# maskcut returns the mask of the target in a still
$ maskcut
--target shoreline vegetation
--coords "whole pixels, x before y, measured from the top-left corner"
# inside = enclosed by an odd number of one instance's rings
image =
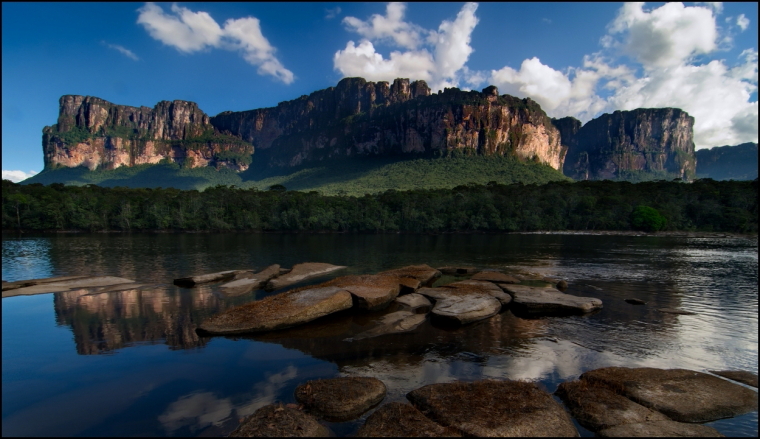
[[[192,190],[83,186],[18,184],[3,179],[2,200],[2,232],[60,232],[71,231],[94,232],[221,232],[225,231],[334,233],[349,232],[392,233],[579,233],[612,234],[638,232],[663,234],[684,233],[711,233],[756,234],[758,221],[757,181],[720,181],[702,179],[689,183],[663,180],[637,183],[609,181],[552,182],[544,184],[467,184],[448,189],[389,190],[362,196],[324,195],[317,191],[303,192],[288,190],[283,185],[273,185],[267,190],[218,185],[202,191]]]

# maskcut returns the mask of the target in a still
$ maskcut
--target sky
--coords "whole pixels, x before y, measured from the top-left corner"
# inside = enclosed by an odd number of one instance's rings
[[[390,81],[399,77],[426,81],[434,92],[447,87],[477,90],[496,84],[500,93],[533,98],[550,117],[574,116],[584,123],[606,112],[639,108],[678,107],[695,117],[694,137],[696,149],[758,141],[758,3],[256,3],[2,3],[2,178],[20,182],[43,169],[42,128],[57,122],[59,97],[68,94],[95,96],[116,104],[153,107],[161,100],[193,100],[210,117],[226,110],[239,111],[269,107],[337,84],[344,77],[362,77],[371,81]]]

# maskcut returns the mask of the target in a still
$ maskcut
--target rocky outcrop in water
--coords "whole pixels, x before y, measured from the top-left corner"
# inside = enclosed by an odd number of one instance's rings
[[[563,143],[569,148],[563,167],[564,174],[578,180],[623,179],[635,179],[649,175],[665,178],[672,177],[691,179],[695,177],[696,161],[694,152],[693,131],[694,119],[682,110],[674,108],[659,108],[655,109],[638,109],[630,111],[616,111],[611,114],[605,114],[578,128],[578,121],[571,118],[565,118],[553,121],[562,134]]]

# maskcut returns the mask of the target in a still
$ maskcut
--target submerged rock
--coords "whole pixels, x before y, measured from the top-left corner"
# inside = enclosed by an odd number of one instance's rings
[[[399,402],[392,402],[382,406],[366,419],[365,424],[358,430],[357,437],[462,437],[456,429],[439,425],[427,418],[418,410],[411,405]]]
[[[644,305],[647,303],[644,301],[639,299],[633,298],[629,298],[624,300],[626,301],[624,302],[635,305]]]
[[[306,287],[282,293],[229,309],[206,320],[199,325],[199,329],[212,334],[225,334],[263,332],[294,326],[308,322],[332,313],[351,308],[352,304],[352,297],[350,293],[338,287]]]
[[[309,279],[324,275],[347,267],[323,263],[303,263],[294,265],[292,269],[288,272],[272,279],[264,286],[268,290],[273,290],[281,288]]]
[[[356,418],[382,401],[386,394],[386,386],[382,381],[371,377],[341,377],[330,379],[314,380],[298,386],[295,391],[295,396],[298,401],[306,406],[312,413],[331,421],[346,421]]]
[[[437,300],[431,312],[437,317],[462,324],[470,323],[491,317],[501,310],[503,302],[499,300],[500,295],[507,296],[499,288],[490,282],[480,281],[463,281],[436,288],[421,288],[418,293]]]
[[[487,281],[497,283],[515,284],[519,284],[520,280],[513,276],[508,275],[500,272],[492,271],[483,271],[478,273],[471,277],[471,280],[476,280]]]
[[[279,275],[280,267],[278,264],[274,264],[257,273],[250,272],[240,273],[234,276],[235,280],[221,285],[219,290],[224,294],[230,296],[243,294],[264,287],[267,281]]]
[[[350,292],[354,297],[356,307],[367,310],[377,310],[385,307],[399,295],[400,289],[399,277],[390,275],[356,275],[336,278],[321,285],[324,286],[336,286]]]
[[[43,279],[28,281],[19,281],[19,283],[27,283],[31,285],[16,288],[12,288],[2,291],[2,298],[23,295],[31,295],[58,292],[82,288],[106,287],[124,284],[137,284],[134,280],[119,277],[109,276],[97,276],[93,277],[87,276],[84,277],[78,276]]]
[[[603,437],[725,437],[712,427],[703,425],[682,423],[670,420],[661,420],[649,422],[622,424],[602,430],[598,431],[597,435]]]
[[[724,371],[710,371],[711,373],[751,386],[757,388],[758,386],[758,375],[747,371],[736,371],[726,370]]]
[[[575,296],[563,293],[556,289],[551,287],[534,287],[522,285],[500,284],[514,299],[514,307],[521,312],[532,315],[555,314],[580,314],[587,313],[602,308],[602,301],[596,298]]]
[[[444,426],[456,428],[466,436],[492,437],[519,436],[576,437],[578,433],[566,411],[547,393],[541,390],[533,383],[517,381],[484,381],[431,384],[408,393],[407,397],[417,409],[433,421]]]
[[[408,266],[396,269],[384,271],[378,274],[393,275],[403,278],[412,278],[418,280],[422,286],[430,286],[437,279],[441,276],[441,272],[427,265],[424,264],[420,265]]]
[[[316,418],[299,410],[278,404],[270,404],[257,410],[242,422],[240,426],[228,436],[233,437],[329,437],[329,431],[319,423]]]
[[[426,319],[425,314],[419,314],[409,310],[403,310],[390,313],[385,315],[376,320],[372,328],[358,334],[353,337],[345,340],[352,341],[384,335],[412,331],[422,324]]]
[[[707,422],[730,417],[757,410],[758,405],[757,392],[708,374],[682,369],[668,369],[609,367],[583,373],[580,378],[592,382],[600,382],[612,388],[620,389],[621,394],[637,403],[662,413],[675,421],[696,423]]]
[[[215,282],[232,279],[235,275],[246,272],[246,270],[229,270],[220,272],[174,279],[173,284],[179,286],[189,288],[199,284]]]

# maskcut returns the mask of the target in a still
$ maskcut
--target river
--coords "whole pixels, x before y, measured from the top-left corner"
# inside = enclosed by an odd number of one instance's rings
[[[371,376],[381,379],[389,389],[385,401],[405,401],[405,393],[430,383],[490,378],[531,380],[552,393],[561,382],[577,378],[583,372],[605,366],[680,368],[696,370],[737,369],[758,373],[758,237],[615,236],[566,234],[432,235],[183,233],[179,234],[100,234],[2,235],[2,279],[6,281],[68,275],[108,275],[126,277],[147,285],[140,289],[98,294],[83,290],[2,299],[2,436],[221,436],[229,434],[242,418],[271,402],[295,403],[294,388],[307,380],[340,376]],[[263,290],[227,298],[214,285],[190,289],[172,286],[173,278],[225,270],[261,268],[276,262],[285,268],[306,261],[347,265],[346,269],[310,283],[348,274],[366,274],[413,264],[464,265],[563,278],[570,284],[567,293],[601,298],[605,308],[591,315],[523,319],[507,310],[487,320],[455,329],[434,326],[427,322],[413,332],[347,341],[381,313],[324,319],[302,327],[254,336],[200,337],[194,330],[199,322],[218,311],[265,296]],[[758,420],[756,412],[707,424],[728,436],[758,436]],[[366,416],[346,423],[326,423],[336,435],[352,435]],[[658,312],[657,308],[676,308],[696,315],[677,315]],[[627,297],[647,301],[643,306],[627,304]],[[593,435],[579,426],[582,436]]]

